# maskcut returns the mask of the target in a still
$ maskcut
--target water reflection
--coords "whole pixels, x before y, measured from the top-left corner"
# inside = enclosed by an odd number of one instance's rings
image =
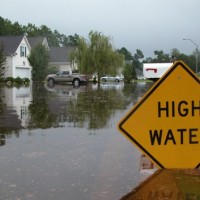
[[[18,87],[9,87],[5,86],[5,87],[1,86],[0,89],[0,144],[1,146],[6,144],[5,135],[10,134],[14,134],[18,137],[19,132],[22,128],[26,128],[28,125],[29,116],[28,113],[28,109],[32,96],[31,88],[30,86],[17,88]]]
[[[76,88],[71,85],[55,85],[51,86],[39,83],[19,88],[6,86],[0,88],[0,130],[1,134],[11,133],[15,132],[16,134],[21,128],[30,129],[42,128],[44,129],[54,127],[85,127],[94,130],[103,128],[109,126],[108,122],[111,117],[114,116],[116,111],[123,110],[132,102],[135,103],[142,96],[139,94],[143,94],[143,90],[147,90],[146,85],[144,86],[139,84],[129,85],[124,85],[124,83],[89,84]]]
[[[135,88],[128,85],[121,84],[99,84],[95,85],[91,84],[77,88],[70,85],[54,85],[53,87],[41,85],[33,85],[33,103],[29,106],[30,116],[29,128],[33,127],[36,128],[41,127],[39,128],[60,127],[65,126],[82,127],[86,127],[89,129],[97,129],[105,127],[108,125],[107,123],[111,116],[114,115],[116,110],[121,110],[125,108],[130,102],[133,98]],[[132,95],[128,90],[133,90]],[[125,94],[128,92],[129,97]]]

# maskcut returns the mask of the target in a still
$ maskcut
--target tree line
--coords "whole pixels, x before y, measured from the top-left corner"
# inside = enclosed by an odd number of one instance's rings
[[[45,25],[42,25],[39,27],[31,23],[29,23],[26,25],[21,25],[17,22],[12,23],[10,20],[0,17],[0,34],[1,36],[8,35],[26,35],[30,37],[33,37],[42,36],[46,37],[48,42],[49,46],[59,47],[60,46],[75,46],[79,45],[77,44],[79,36],[78,34],[71,35],[67,36],[58,32],[57,30],[52,31],[50,28]]]
[[[196,55],[194,51],[191,55],[186,55],[182,53],[176,48],[172,49],[170,53],[166,53],[161,50],[154,50],[154,57],[144,58],[143,52],[139,49],[133,54],[124,47],[118,49],[114,49],[111,42],[110,38],[99,32],[95,31],[91,31],[88,35],[88,39],[82,37],[77,34],[67,36],[58,32],[57,30],[52,31],[48,26],[42,25],[38,27],[31,23],[29,23],[26,25],[21,25],[17,22],[12,23],[10,20],[0,17],[0,35],[24,35],[32,37],[42,36],[47,38],[48,43],[50,47],[52,46],[56,47],[63,46],[72,46],[76,47],[76,51],[72,54],[71,58],[77,60],[78,68],[81,73],[90,74],[97,73],[99,77],[106,74],[116,75],[120,68],[124,68],[121,72],[124,76],[127,81],[137,78],[136,73],[136,69],[142,70],[142,63],[157,63],[172,62],[176,60],[183,60],[194,72],[196,68]],[[29,60],[31,65],[33,66],[33,76],[35,80],[40,80],[44,79],[48,70],[41,69],[41,66],[39,63],[43,63],[43,67],[48,65],[48,55],[41,46],[39,46],[34,48],[31,52]],[[5,62],[5,58],[2,53],[3,47],[1,44],[0,49],[0,74],[2,74],[3,64]],[[42,57],[40,56],[40,62],[36,62],[38,55],[43,55]],[[41,75],[37,78],[37,74]],[[41,71],[43,73],[37,73]]]

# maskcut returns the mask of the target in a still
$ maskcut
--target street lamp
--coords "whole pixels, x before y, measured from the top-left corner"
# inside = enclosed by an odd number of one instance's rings
[[[192,42],[196,47],[196,74],[198,71],[198,45],[192,40],[187,38],[183,38],[183,40],[188,40]]]

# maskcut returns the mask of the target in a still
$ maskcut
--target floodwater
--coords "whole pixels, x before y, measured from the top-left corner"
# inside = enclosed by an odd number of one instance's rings
[[[103,200],[117,200],[128,193],[142,181],[143,175],[139,172],[141,154],[138,149],[117,130],[117,124],[133,106],[146,92],[152,85],[152,83],[137,83],[127,85],[123,83],[108,83],[98,85],[90,84],[75,88],[70,85],[57,85],[50,87],[44,84],[33,84],[30,86],[17,88],[4,86],[0,88],[0,200]]]

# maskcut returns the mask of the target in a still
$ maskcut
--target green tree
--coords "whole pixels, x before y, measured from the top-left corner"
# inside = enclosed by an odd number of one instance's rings
[[[174,48],[171,51],[172,58],[171,61],[174,62],[176,60],[181,60],[187,64],[195,73],[196,71],[196,51],[194,52],[190,55],[186,55],[182,53],[180,53],[180,51],[178,49]]]
[[[0,35],[4,35],[4,17],[3,19],[0,15]]]
[[[171,62],[171,58],[169,54],[165,54],[162,50],[155,50],[154,53],[156,57],[153,62],[158,63],[166,63]]]
[[[144,55],[142,51],[138,49],[136,49],[136,53],[134,55],[134,59],[139,60],[144,58]]]
[[[144,60],[143,59],[143,63],[165,63],[172,62],[172,56],[171,58],[170,54],[167,54],[162,51],[163,50],[155,50],[154,53],[155,57],[153,58],[149,57]],[[174,50],[175,52],[175,49]]]
[[[136,79],[136,74],[135,67],[131,65],[127,64],[127,66],[126,64],[123,71],[124,79],[125,81],[129,83],[132,81],[130,80]]]
[[[12,35],[23,35],[23,33],[24,33],[21,25],[17,22],[16,21],[13,25],[12,23]]]
[[[73,46],[77,47],[78,45],[79,40],[79,36],[78,34],[74,34],[74,36],[71,35],[67,36],[63,34],[61,34],[57,37],[59,38],[59,42],[61,46]]]
[[[58,47],[59,45],[59,38],[57,38],[55,34],[51,31],[51,29],[44,25],[41,25],[38,31],[40,36],[43,36],[47,38],[49,45],[50,46]],[[58,35],[57,30],[55,33]]]
[[[30,23],[29,22],[27,26],[23,26],[22,29],[23,29],[23,33],[24,33],[29,36],[32,37],[39,36],[39,30],[34,24]]]
[[[37,46],[32,49],[30,54],[28,58],[28,59],[32,67],[33,67],[32,72],[32,77],[33,81],[43,81],[45,78],[47,74],[48,63],[49,61],[49,57],[47,49],[41,44],[38,44]]]
[[[12,26],[13,26],[11,21],[7,19],[5,19],[1,17],[0,18],[0,35],[12,35]]]
[[[0,44],[0,77],[4,76],[5,70],[6,56],[5,58],[3,51],[4,53],[4,49],[3,44]]]
[[[196,70],[196,55],[194,54],[189,55],[189,56],[182,53],[177,57],[178,60],[182,60],[184,62],[195,72]]]
[[[79,72],[88,74],[92,74],[94,72],[92,68],[91,66],[90,68],[90,62],[89,51],[89,47],[87,41],[84,39],[86,38],[80,37],[78,43],[78,48],[74,51],[76,52],[72,52],[71,59],[71,60],[75,60],[76,64],[77,62]]]
[[[144,61],[143,59],[143,63],[153,63],[154,61],[155,60],[151,57],[147,57]]]
[[[78,66],[80,72],[83,73],[89,74],[96,73],[98,74],[98,78],[99,80],[102,75],[107,74],[116,75],[119,68],[123,66],[124,62],[124,56],[121,54],[115,51],[112,46],[110,40],[110,38],[96,31],[91,31],[89,34],[89,40],[87,40],[82,37],[79,38],[79,41],[77,50],[74,55],[76,55],[74,57],[77,62]]]
[[[131,55],[131,51],[130,53],[125,47],[120,48],[122,49],[117,50],[117,52],[124,55],[125,56],[125,60],[133,60],[133,56]]]
[[[136,52],[133,57],[133,61],[132,64],[133,68],[137,68],[141,70],[142,66],[142,64],[140,60],[144,58],[143,52],[141,50],[137,49],[136,48]]]
[[[60,43],[61,43],[62,46],[76,46],[77,48],[79,40],[79,35],[78,34],[74,34],[74,37],[73,35],[69,35],[69,36],[62,35],[62,39]]]
[[[178,49],[174,48],[172,49],[171,50],[171,62],[175,62],[179,56],[180,55],[180,51]]]

